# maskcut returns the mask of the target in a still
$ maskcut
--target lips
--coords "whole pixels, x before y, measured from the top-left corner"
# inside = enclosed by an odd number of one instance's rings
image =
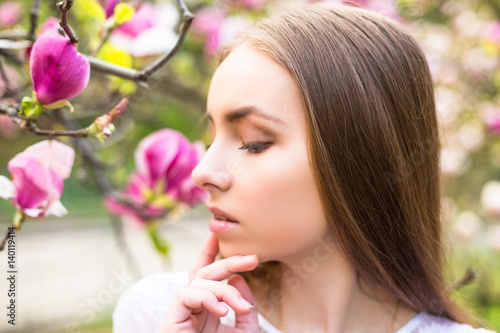
[[[213,207],[208,207],[209,211],[214,215],[215,219],[223,221],[233,222],[234,223],[238,223],[238,222],[235,218],[221,210],[217,208]]]

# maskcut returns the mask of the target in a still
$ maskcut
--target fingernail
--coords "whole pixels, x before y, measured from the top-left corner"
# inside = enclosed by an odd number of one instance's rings
[[[252,306],[251,304],[242,297],[240,297],[240,302],[242,306],[246,309],[250,309]]]
[[[223,305],[219,303],[218,306],[219,310],[223,311],[224,313],[227,312],[228,308]]]

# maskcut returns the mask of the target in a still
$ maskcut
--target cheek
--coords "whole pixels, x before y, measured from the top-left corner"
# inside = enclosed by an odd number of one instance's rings
[[[247,185],[249,190],[241,191],[245,196],[244,201],[249,204],[245,207],[246,214],[251,222],[249,226],[251,234],[255,235],[254,240],[260,243],[269,255],[290,255],[293,251],[297,252],[323,236],[327,228],[326,220],[324,216],[320,199],[314,181],[305,151],[289,150],[280,154],[276,153],[261,161],[260,167],[254,169],[260,172],[252,172],[252,177],[247,178]]]

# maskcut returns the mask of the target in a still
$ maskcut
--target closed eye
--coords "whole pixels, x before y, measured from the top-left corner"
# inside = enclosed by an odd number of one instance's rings
[[[244,149],[248,151],[248,153],[254,154],[255,153],[261,153],[262,151],[267,149],[270,148],[271,144],[272,143],[266,143],[262,144],[258,143],[259,144],[244,144],[238,149]]]

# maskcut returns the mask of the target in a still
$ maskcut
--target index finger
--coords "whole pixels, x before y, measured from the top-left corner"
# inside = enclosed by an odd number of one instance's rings
[[[219,251],[218,239],[214,233],[210,233],[203,244],[198,256],[196,262],[190,272],[189,276],[189,280],[192,281],[194,277],[200,269],[204,267],[213,263]]]

